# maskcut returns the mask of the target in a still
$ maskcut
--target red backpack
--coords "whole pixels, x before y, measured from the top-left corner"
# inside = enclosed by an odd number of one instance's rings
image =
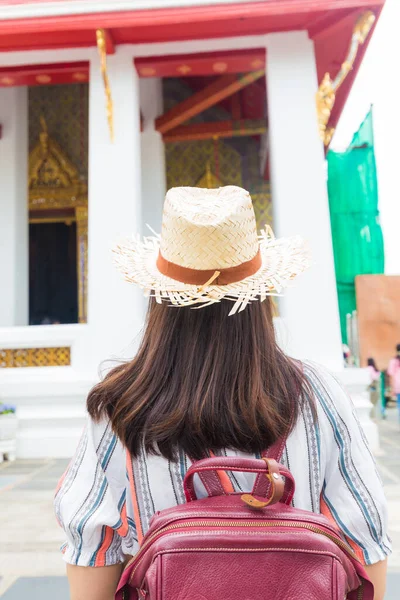
[[[291,472],[274,460],[282,455],[283,443],[274,445],[263,459],[249,459],[234,457],[215,457],[197,461],[188,471],[183,482],[187,503],[157,513],[152,519],[150,528],[137,554],[127,565],[122,575],[115,600],[345,600],[373,600],[373,586],[352,550],[340,534],[324,516],[295,508],[290,505],[296,488]],[[218,471],[254,472],[257,476],[251,494],[234,493],[226,495]],[[199,475],[210,497],[197,500],[193,479],[195,474]]]

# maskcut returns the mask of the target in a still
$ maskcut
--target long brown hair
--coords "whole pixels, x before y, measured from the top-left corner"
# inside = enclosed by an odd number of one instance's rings
[[[160,454],[173,461],[179,448],[195,459],[200,459],[209,451],[216,451],[223,448],[233,448],[253,454],[262,452],[280,437],[288,432],[296,421],[305,384],[300,365],[285,355],[277,345],[274,332],[271,301],[268,297],[264,302],[252,302],[245,310],[228,318],[229,303],[225,301],[198,309],[182,307],[178,308],[150,301],[144,334],[139,350],[133,360],[115,367],[90,393],[88,399],[88,411],[95,420],[108,415],[115,432],[133,456],[137,456],[144,445],[146,452]]]

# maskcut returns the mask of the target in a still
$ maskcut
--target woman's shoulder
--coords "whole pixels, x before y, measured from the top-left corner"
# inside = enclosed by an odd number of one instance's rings
[[[338,374],[334,374],[325,367],[312,361],[307,361],[302,362],[303,369],[308,395],[312,393],[312,400],[317,409],[318,417],[327,420],[331,423],[336,420],[344,420],[355,412],[354,406],[350,396],[340,381]]]
[[[109,476],[114,476],[117,472],[119,476],[124,477],[125,471],[123,466],[126,459],[126,451],[121,441],[117,435],[113,430],[111,422],[107,417],[103,417],[97,420],[88,415],[84,432],[81,442],[84,446],[84,451],[85,457],[90,457],[90,460],[98,463],[102,470]]]
[[[310,360],[305,360],[301,362],[303,372],[307,383],[315,390],[320,389],[323,387],[326,393],[333,390],[337,386],[341,387],[337,374],[335,374],[321,364]]]

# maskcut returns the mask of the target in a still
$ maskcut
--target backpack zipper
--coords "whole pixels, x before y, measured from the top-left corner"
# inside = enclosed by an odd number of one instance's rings
[[[364,595],[364,581],[362,580],[360,585],[358,593],[357,600],[362,600],[362,599]]]
[[[126,570],[138,558],[157,537],[167,532],[188,527],[256,527],[264,528],[269,527],[294,527],[304,529],[323,535],[332,541],[355,560],[359,561],[352,549],[344,542],[332,534],[319,527],[296,521],[226,521],[228,522],[207,520],[201,521],[181,522],[158,529],[145,543],[139,550],[137,554],[128,562],[125,568]]]

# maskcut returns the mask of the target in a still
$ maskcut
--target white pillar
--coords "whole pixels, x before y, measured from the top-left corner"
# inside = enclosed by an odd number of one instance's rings
[[[398,184],[399,153],[397,141],[400,134],[400,122],[392,117],[398,110],[395,106],[395,99],[392,95],[387,93],[386,85],[382,83],[379,87],[379,95],[376,103],[373,108],[374,130],[374,146],[377,169],[380,219],[384,239],[385,275],[400,275],[400,242],[398,228],[400,217],[400,204],[393,198]],[[391,112],[394,108],[395,112]]]
[[[141,134],[142,182],[142,228],[144,236],[150,234],[147,224],[157,231],[160,231],[162,208],[166,190],[165,151],[162,135],[155,128],[155,119],[163,113],[162,79],[154,78],[140,79],[140,104],[143,121],[143,130]]]
[[[89,129],[89,205],[88,228],[88,341],[87,368],[96,369],[101,361],[111,358],[121,358],[134,352],[132,345],[142,325],[143,305],[141,294],[136,287],[123,281],[113,264],[111,249],[120,238],[140,231],[141,213],[139,83],[132,56],[127,48],[119,48],[115,55],[107,57],[109,77],[114,109],[114,125],[115,135],[114,144],[110,140],[106,114],[104,89],[98,55],[94,53],[90,62]]]
[[[299,234],[308,240],[311,248],[313,264],[309,272],[299,278],[280,302],[280,313],[287,327],[286,349],[291,355],[318,361],[334,371],[340,371],[343,367],[339,318],[324,159],[323,146],[318,134],[315,95],[318,87],[314,48],[305,31],[269,35],[267,39],[267,79],[271,176],[274,225],[277,236],[288,236]]]
[[[2,128],[2,139],[0,139],[0,326],[28,325],[29,290],[28,261],[28,188],[27,180],[28,170],[28,91],[26,87],[17,87],[13,88],[0,88],[0,124]]]

